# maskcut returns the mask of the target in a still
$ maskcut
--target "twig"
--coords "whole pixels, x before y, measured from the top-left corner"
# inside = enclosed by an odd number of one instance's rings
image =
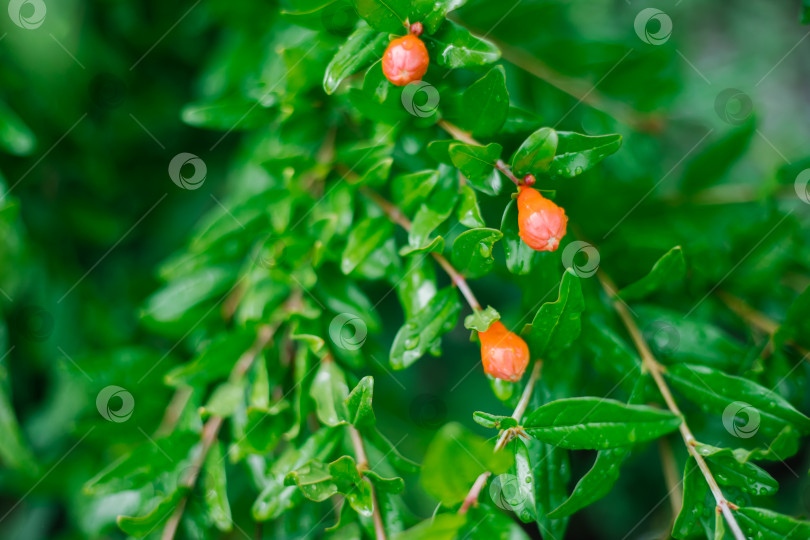
[[[466,144],[481,146],[482,144],[471,136],[471,135],[454,124],[442,119],[437,124],[455,139]],[[513,173],[508,165],[500,159],[498,159],[495,164],[495,168],[497,169],[511,180],[516,185],[520,185],[521,181]]]
[[[158,437],[170,434],[174,429],[185,407],[193,392],[192,387],[181,387],[176,390],[166,410],[159,426],[154,435]]]
[[[779,328],[779,324],[763,313],[758,311],[741,299],[723,290],[717,290],[716,295],[734,312],[742,319],[759,330],[769,335],[771,340]],[[785,343],[795,348],[806,360],[810,362],[810,351],[797,343],[793,340],[787,340]]]
[[[540,377],[542,362],[541,360],[537,360],[519,401],[511,417],[520,422],[524,414],[530,400],[536,382]],[[490,476],[491,472],[485,470],[476,480],[464,500],[462,505],[459,510],[458,514],[465,514],[469,508],[476,503],[479,496],[486,483],[487,478]],[[494,451],[496,452],[502,449],[506,445],[509,431],[505,431],[501,436],[496,444]]]
[[[207,457],[208,453],[216,440],[224,418],[214,415],[204,424],[201,437],[201,446],[193,461],[188,473],[180,482],[180,486],[190,489],[194,486]],[[240,357],[231,372],[230,381],[238,381],[245,375],[256,358],[270,341],[278,326],[278,325],[263,325],[259,327],[256,338],[251,348]],[[187,496],[181,499],[163,529],[161,540],[172,540],[175,535],[183,514],[187,498]]]
[[[670,502],[673,514],[673,520],[677,517],[681,510],[683,502],[682,491],[679,487],[680,481],[672,448],[667,438],[663,437],[658,439],[659,453],[661,458],[663,471],[668,490]]]
[[[597,275],[603,288],[613,301],[613,308],[619,316],[631,337],[641,357],[643,366],[652,376],[667,406],[671,412],[682,419],[679,429],[688,452],[695,460],[703,475],[714,497],[718,507],[723,514],[736,540],[746,540],[731,510],[738,507],[726,499],[711,472],[705,460],[696,450],[697,441],[688,426],[682,413],[677,405],[663,376],[664,368],[654,356],[626,305],[617,298],[615,293],[617,289],[612,281],[603,271],[599,270]]]
[[[348,427],[354,451],[357,458],[357,466],[359,470],[363,471],[369,468],[368,460],[361,435],[357,429],[350,424]],[[376,540],[386,540],[386,534],[383,523],[379,505],[373,484],[364,475],[363,480],[369,483],[371,491],[373,509],[372,516],[375,532]]]
[[[475,311],[481,310],[481,306],[462,274],[458,272],[446,258],[439,253],[431,252],[431,254],[438,263],[445,271],[464,296],[471,308]],[[381,208],[386,214],[391,221],[399,225],[408,232],[411,228],[411,223],[398,207],[387,200],[374,191],[364,186],[360,188],[361,192]]]

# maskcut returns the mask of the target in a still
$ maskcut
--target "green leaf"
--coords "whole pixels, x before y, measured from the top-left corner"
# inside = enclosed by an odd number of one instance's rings
[[[387,45],[389,37],[366,25],[362,24],[350,35],[327,66],[324,76],[323,85],[325,92],[330,95],[335,92],[340,84],[344,79],[377,60]],[[385,0],[394,3],[398,0]]]
[[[568,449],[604,449],[616,447],[628,446],[657,438],[678,428],[682,419],[669,412],[645,406],[631,406],[614,400],[589,397],[562,399],[543,405],[531,413],[523,424],[524,428],[529,435],[543,442]]]
[[[517,420],[510,416],[501,416],[479,411],[473,412],[473,420],[480,425],[487,428],[503,429],[507,429],[518,426]]]
[[[310,388],[310,394],[316,404],[316,410],[318,418],[324,425],[333,426],[346,423],[349,413],[346,402],[349,395],[349,391],[343,371],[334,361],[321,361],[320,365]]]
[[[502,232],[496,229],[484,228],[467,230],[458,236],[452,246],[452,260],[457,269],[470,278],[482,277],[491,271],[494,263],[493,252],[493,244],[503,237]]]
[[[458,197],[457,182],[454,171],[450,167],[442,166],[440,169],[438,185],[426,202],[421,205],[413,220],[408,239],[411,248],[423,249],[436,239],[429,239],[432,232],[451,215]]]
[[[810,23],[810,0],[802,0],[800,20],[801,24],[806,24]]]
[[[357,12],[362,18],[366,20],[371,27],[380,32],[398,33],[403,31],[405,27],[405,22],[408,17],[410,9],[410,0],[353,0]]]
[[[4,385],[0,385],[0,431],[2,435],[0,439],[0,458],[5,466],[9,468],[24,471],[34,475],[38,472],[38,467],[31,452],[24,439],[13,408],[11,400]],[[0,378],[4,367],[0,364]]]
[[[346,399],[347,416],[349,423],[358,428],[372,427],[376,422],[376,419],[372,407],[374,380],[372,376],[366,376],[359,382]]]
[[[436,293],[424,308],[407,320],[405,324],[398,332],[394,340],[390,354],[390,363],[395,370],[404,369],[423,356],[444,333],[448,332],[454,328],[461,308],[456,291],[449,286]]]
[[[751,454],[744,450],[735,451],[725,448],[719,448],[700,443],[695,446],[698,453],[708,461],[710,468],[718,483],[722,486],[731,486],[753,496],[762,496],[775,494],[778,488],[778,482],[763,469],[747,460]]]
[[[504,236],[503,243],[507,269],[512,273],[518,275],[524,275],[530,272],[536,258],[537,252],[528,246],[519,236],[518,213],[517,202],[513,199],[508,204],[504,212],[501,224],[501,230]]]
[[[517,177],[522,177],[528,174],[540,175],[548,171],[556,153],[558,144],[558,136],[555,130],[547,127],[543,127],[531,134],[521,145],[512,157],[512,166],[513,172]]]
[[[441,28],[439,32],[426,42],[432,60],[435,60],[438,65],[451,69],[480,66],[496,62],[500,57],[500,50],[493,44],[485,39],[474,36],[465,28],[449,20]]]
[[[463,6],[467,0],[413,0],[410,19],[413,22],[422,22],[426,34],[434,34],[445,20],[447,14]]]
[[[622,142],[622,137],[618,134],[595,136],[588,136],[571,132],[557,132],[559,140],[556,153],[549,170],[549,174],[556,177],[571,178],[583,173],[593,167],[604,159],[618,150]]]
[[[181,120],[187,124],[195,127],[218,130],[244,130],[253,129],[271,123],[276,115],[277,107],[272,107],[277,99],[271,95],[263,101],[252,100],[241,96],[236,96],[209,101],[191,103],[184,106],[181,112]]]
[[[706,501],[709,492],[709,488],[694,459],[690,456],[686,462],[682,483],[683,487],[683,501],[681,510],[673,523],[672,537],[679,539],[687,539],[704,532],[701,522],[713,509]]]
[[[279,442],[282,435],[290,429],[293,424],[292,412],[288,401],[282,400],[270,408],[252,406],[247,408],[247,421],[245,425],[245,440],[254,453],[265,454],[273,450]]]
[[[405,485],[403,479],[398,477],[390,478],[384,478],[372,471],[365,471],[364,476],[368,478],[377,490],[390,493],[397,494],[401,493],[404,489]]]
[[[570,477],[570,469],[568,451],[542,442],[533,440],[528,442],[529,454],[535,491],[536,514],[538,522],[538,529],[543,538],[564,538],[569,518],[552,518],[547,515],[565,500],[567,495],[567,487]]]
[[[453,164],[457,167],[468,180],[472,187],[488,195],[497,195],[500,191],[500,179],[494,169],[496,163],[500,156],[502,148],[498,143],[491,143],[485,146],[478,146],[455,142],[449,146],[449,154]]]
[[[796,299],[787,310],[786,318],[774,336],[774,341],[776,345],[781,346],[787,341],[792,341],[804,347],[810,347],[810,287],[807,287]]]
[[[514,476],[514,491],[511,497],[511,508],[522,522],[529,523],[537,520],[536,511],[534,476],[528,448],[522,439],[516,437],[510,445],[514,458],[514,465],[511,471]],[[501,480],[501,499],[504,495],[505,486]]]
[[[296,485],[306,498],[316,502],[321,502],[338,493],[345,495],[352,508],[359,513],[367,517],[371,516],[372,510],[372,497],[370,484],[363,480],[352,457],[344,456],[327,465],[312,461],[300,468],[289,473],[284,480],[286,486]]]
[[[391,540],[453,540],[458,537],[459,530],[466,522],[466,516],[455,513],[444,513],[428,519],[400,533],[393,536]]]
[[[559,290],[559,296],[556,301],[544,303],[539,309],[531,324],[525,326],[522,332],[530,342],[533,356],[541,358],[545,358],[550,355],[556,355],[571,344],[579,335],[581,331],[581,314],[585,307],[579,279],[572,269],[567,269],[563,274]]]
[[[461,106],[464,113],[463,118],[463,127],[467,128],[475,136],[490,137],[498,133],[507,118],[509,107],[509,95],[506,85],[504,67],[496,66],[480,79],[476,81],[465,90],[461,97]]]
[[[437,432],[427,449],[420,476],[420,483],[427,493],[440,501],[444,506],[450,506],[462,501],[478,476],[489,469],[495,475],[507,472],[513,461],[513,456],[507,452],[493,452],[492,444],[471,432],[458,423],[448,423]]]
[[[159,503],[146,515],[138,517],[118,516],[117,523],[120,529],[128,535],[138,538],[143,538],[158,528],[159,525],[165,521],[188,492],[188,488],[180,488],[175,490],[169,495],[161,499]]]
[[[681,188],[685,194],[693,194],[700,190],[719,183],[727,173],[735,162],[743,156],[747,149],[753,135],[756,131],[755,118],[751,116],[743,125],[727,133],[723,137],[709,145],[690,161],[685,168]]]
[[[465,183],[460,189],[460,198],[457,210],[457,218],[460,223],[470,228],[481,228],[486,226],[481,214],[477,199],[476,192],[470,186]]]
[[[308,3],[304,11],[281,11],[281,16],[292,23],[301,26],[315,30],[325,31],[338,35],[347,35],[354,29],[357,19],[353,3],[347,0],[324,0],[322,4],[312,7]]]
[[[643,298],[671,283],[685,279],[686,272],[686,266],[682,248],[678,246],[669,251],[657,261],[649,273],[639,280],[624,288],[619,292],[619,296],[625,301],[638,300]]]
[[[706,411],[722,415],[727,429],[744,437],[752,437],[750,430],[761,430],[764,434],[776,436],[786,425],[792,425],[805,434],[810,432],[810,418],[798,411],[788,402],[778,394],[747,379],[727,374],[709,367],[685,364],[675,364],[666,370],[665,375],[675,389]]]
[[[437,290],[436,278],[434,266],[427,260],[417,257],[411,257],[406,260],[406,266],[397,283],[397,292],[407,320],[411,319],[414,315],[426,306],[435,295]]]
[[[186,313],[199,304],[225,292],[232,287],[235,277],[234,273],[230,268],[206,267],[194,273],[173,281],[148,299],[144,308],[142,315],[146,319],[160,323],[167,323],[179,321]]]
[[[17,156],[26,156],[31,154],[36,146],[36,138],[33,133],[23,121],[4,101],[0,100],[0,149]]]
[[[349,234],[348,240],[341,259],[341,271],[348,275],[375,250],[383,245],[386,240],[391,237],[393,226],[387,218],[382,217],[368,218],[355,225]]]
[[[164,380],[167,385],[175,387],[184,386],[203,386],[227,376],[233,366],[235,360],[249,348],[255,339],[255,328],[243,328],[220,334],[214,339],[200,347],[198,354],[191,361],[173,368],[165,375]]]
[[[246,386],[246,380],[238,382],[232,382],[228,381],[220,384],[215,390],[204,407],[202,412],[204,416],[219,416],[225,418],[229,417],[235,413],[237,409],[244,401]]]
[[[437,184],[439,180],[439,171],[435,169],[397,176],[392,181],[392,188],[395,200],[397,200],[400,207],[403,211],[409,214],[414,210],[416,205],[425,201]]]
[[[485,332],[491,325],[494,322],[500,318],[500,314],[495,309],[489,306],[483,310],[474,310],[472,314],[466,317],[464,323],[465,328],[481,332]]]
[[[749,538],[761,538],[765,540],[804,540],[810,537],[810,521],[803,521],[763,508],[746,508],[737,509],[734,513],[743,532]]]
[[[207,512],[219,530],[226,532],[231,530],[233,522],[227,494],[225,463],[221,442],[217,441],[210,449],[206,459],[200,481],[202,485]]]

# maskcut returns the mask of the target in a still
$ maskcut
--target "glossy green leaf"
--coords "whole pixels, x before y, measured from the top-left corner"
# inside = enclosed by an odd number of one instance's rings
[[[297,486],[307,498],[316,502],[321,502],[338,493],[345,495],[352,508],[363,516],[371,516],[373,506],[370,484],[362,479],[353,458],[349,456],[344,456],[327,465],[312,461],[303,467],[289,473],[286,477],[284,482],[286,486]]]
[[[146,515],[138,517],[120,516],[117,519],[117,523],[120,529],[130,536],[138,538],[143,538],[158,528],[160,524],[166,521],[173,510],[187,494],[188,488],[181,488],[175,490],[167,496],[161,499],[157,505],[150,511]]]
[[[364,24],[357,27],[355,31],[348,37],[326,68],[323,83],[324,91],[328,94],[334,93],[343,80],[379,58],[387,45],[388,41],[388,36]],[[396,4],[397,0],[387,0],[387,3]]]
[[[456,215],[459,222],[469,228],[481,228],[486,226],[481,214],[477,199],[476,191],[465,183],[460,189],[460,197]]]
[[[744,507],[734,513],[745,536],[752,538],[761,538],[765,540],[803,540],[810,537],[810,521],[799,520],[764,508],[754,508]]]
[[[394,33],[403,32],[405,28],[405,22],[408,17],[411,3],[410,0],[353,0],[357,12],[362,18],[366,20],[371,27],[380,32],[387,32]]]
[[[537,519],[536,510],[535,492],[537,488],[534,484],[534,476],[528,448],[522,439],[516,438],[508,445],[514,456],[514,464],[511,472],[514,476],[515,491],[506,499],[519,519],[525,523],[533,522]],[[502,480],[501,489],[501,497],[504,497],[505,487]]]
[[[512,157],[512,168],[515,175],[522,177],[528,174],[540,175],[548,171],[555,156],[558,144],[558,136],[555,130],[546,126],[537,130],[528,137],[521,145]]]
[[[427,305],[437,292],[436,273],[434,267],[427,259],[423,260],[419,257],[411,257],[406,260],[406,265],[401,276],[397,282],[397,292],[405,314],[405,319],[408,320]]]
[[[341,269],[344,274],[349,274],[375,250],[381,246],[392,234],[392,226],[389,220],[383,216],[375,218],[367,218],[356,225],[349,234],[348,240],[341,259]]]
[[[694,459],[689,457],[686,462],[682,484],[683,488],[683,505],[673,524],[672,537],[679,539],[688,539],[704,532],[701,522],[713,509],[712,502],[707,504],[707,500],[710,496],[708,486]]]
[[[669,251],[657,261],[649,273],[639,280],[620,290],[619,295],[625,301],[639,300],[674,282],[680,281],[684,279],[686,275],[686,265],[682,248],[678,246]]]
[[[321,361],[320,365],[310,388],[310,394],[316,404],[316,410],[318,418],[324,425],[335,426],[346,422],[349,417],[349,413],[346,402],[349,391],[343,371],[334,361]]]
[[[725,448],[719,448],[704,444],[697,444],[695,448],[699,454],[706,459],[713,474],[720,485],[734,487],[749,495],[756,496],[772,495],[778,490],[778,482],[763,469],[748,461],[749,453],[743,450],[735,451]]]
[[[537,252],[527,245],[519,236],[518,215],[517,200],[511,200],[506,207],[503,216],[501,224],[501,230],[504,236],[503,241],[507,269],[513,274],[524,275],[530,272],[536,258]]]
[[[571,132],[557,132],[558,138],[557,150],[548,172],[553,176],[567,178],[572,178],[588,170],[619,149],[623,138],[618,134],[595,136],[588,136]]]
[[[458,532],[466,521],[466,517],[455,513],[444,513],[428,519],[394,536],[392,540],[452,540],[457,538]]]
[[[759,430],[768,435],[776,435],[787,425],[792,425],[804,434],[810,432],[810,418],[798,411],[778,394],[748,379],[727,374],[709,367],[685,364],[679,364],[668,367],[665,375],[675,389],[706,411],[721,415],[729,430],[744,437],[749,437],[753,435],[749,430]]]
[[[568,450],[538,441],[532,440],[527,443],[532,471],[532,480],[535,490],[534,495],[538,528],[542,537],[564,538],[568,523],[568,518],[551,518],[547,514],[559,506],[567,497],[567,487],[570,477],[570,468]]]
[[[480,425],[487,428],[503,429],[507,429],[518,426],[517,420],[510,416],[501,416],[479,411],[473,412],[473,420]]]
[[[466,329],[482,332],[486,331],[491,325],[494,322],[500,318],[500,314],[495,309],[488,305],[484,310],[476,310],[470,315],[465,318],[464,325]]]
[[[439,32],[426,42],[432,60],[436,61],[438,65],[451,69],[480,66],[496,62],[500,57],[500,50],[491,42],[473,35],[465,28],[451,21],[447,21],[441,28]]]
[[[213,298],[220,296],[230,289],[235,281],[235,274],[231,269],[225,268],[209,267],[190,275],[172,282],[149,298],[144,308],[142,316],[149,320],[164,323],[179,321],[183,315],[201,303]]]
[[[264,454],[274,449],[281,439],[281,435],[288,431],[293,423],[292,412],[288,402],[282,400],[270,408],[252,406],[247,408],[247,421],[245,427],[245,440],[256,453]]]
[[[493,452],[493,444],[474,434],[458,423],[449,423],[442,427],[435,435],[426,452],[420,476],[420,483],[427,492],[447,507],[461,502],[478,476],[487,470],[496,475],[506,472],[513,462],[513,456],[507,452]]]
[[[218,130],[243,130],[254,129],[272,122],[276,115],[277,107],[273,107],[276,101],[274,96],[268,96],[262,102],[239,97],[226,98],[208,102],[196,102],[185,105],[181,112],[181,119],[187,124],[195,127]]]
[[[234,414],[239,406],[244,402],[246,387],[246,383],[244,380],[239,382],[226,382],[219,385],[207,402],[202,412],[204,416],[218,416],[226,418]]]
[[[372,406],[372,402],[374,385],[374,379],[370,376],[365,376],[350,393],[346,399],[346,405],[348,416],[348,422],[358,428],[366,428],[374,425],[376,421]]]
[[[494,265],[493,250],[493,244],[502,238],[502,232],[496,229],[480,228],[466,231],[458,236],[452,246],[452,260],[457,270],[471,278],[481,277],[489,273]]]
[[[413,0],[411,10],[410,20],[413,22],[421,22],[427,34],[433,34],[445,20],[446,14],[463,6],[467,0]]]
[[[439,180],[439,171],[434,169],[396,176],[392,181],[392,189],[400,207],[404,212],[409,213],[413,211],[417,204],[425,202],[427,198],[436,186]]]
[[[485,146],[478,146],[461,143],[454,143],[449,146],[449,154],[453,163],[469,181],[472,187],[488,195],[497,195],[500,190],[500,180],[493,168],[500,156],[502,148],[498,143],[491,143]]]
[[[424,308],[407,320],[405,324],[398,332],[394,340],[390,354],[390,364],[395,369],[404,369],[423,356],[433,345],[436,340],[455,327],[461,307],[458,297],[458,293],[450,286],[437,292]]]
[[[657,438],[678,428],[682,420],[670,412],[645,406],[631,406],[614,400],[589,397],[560,399],[544,405],[529,414],[523,425],[527,433],[538,440],[564,448],[573,449],[604,449],[616,447],[628,446]]]
[[[504,67],[496,66],[467,88],[461,96],[461,106],[465,113],[463,117],[463,127],[467,128],[474,136],[483,137],[490,137],[498,133],[507,118],[509,106],[509,95],[506,85]]]
[[[531,324],[525,326],[522,332],[530,342],[532,354],[536,357],[545,358],[550,355],[557,355],[577,339],[581,331],[581,314],[585,307],[579,279],[572,269],[567,269],[563,274],[559,290],[559,295],[557,301],[544,303],[539,309]]]
[[[372,471],[365,471],[364,476],[369,479],[375,488],[381,492],[386,492],[396,494],[401,493],[404,489],[405,485],[403,479],[398,477],[392,478],[385,478]]]
[[[735,162],[741,158],[746,150],[756,130],[756,124],[752,115],[744,124],[730,131],[719,139],[709,145],[699,153],[686,165],[681,186],[683,191],[687,194],[691,194],[720,182]]]
[[[431,233],[451,215],[458,196],[457,187],[457,181],[453,170],[444,166],[440,169],[438,185],[426,202],[421,205],[413,220],[408,239],[411,248],[424,248],[435,240],[430,238]]]
[[[226,532],[232,529],[233,522],[227,494],[225,462],[223,455],[222,443],[216,442],[210,449],[206,459],[200,481],[202,485],[207,512],[219,530]]]

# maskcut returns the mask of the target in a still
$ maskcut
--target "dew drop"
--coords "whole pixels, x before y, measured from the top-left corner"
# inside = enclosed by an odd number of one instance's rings
[[[405,349],[407,350],[411,350],[415,348],[419,345],[420,340],[419,337],[412,337],[414,338],[409,338],[405,340],[404,345]]]

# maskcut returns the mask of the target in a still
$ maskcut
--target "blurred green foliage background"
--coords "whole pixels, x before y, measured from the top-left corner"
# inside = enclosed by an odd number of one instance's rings
[[[279,3],[214,0],[181,3],[66,0],[48,3],[43,25],[27,30],[0,16],[0,357],[0,383],[7,392],[24,436],[19,451],[0,460],[0,537],[32,539],[113,538],[121,535],[110,522],[117,508],[93,506],[81,486],[129,446],[148,444],[173,393],[162,383],[166,370],[188,357],[185,347],[139,320],[145,301],[159,285],[157,266],[184,245],[202,216],[248,184],[247,171],[231,166],[263,130],[275,129],[276,104],[251,112],[248,132],[204,130],[190,103],[225,94],[251,95],[255,88],[275,82],[271,64],[283,43],[301,39],[296,29],[278,30]],[[547,125],[594,134],[618,132],[626,138],[620,152],[558,193],[558,201],[585,235],[600,244],[601,264],[628,284],[672,245],[685,245],[693,271],[688,298],[698,299],[718,280],[778,320],[810,276],[810,206],[795,198],[793,181],[810,164],[809,29],[799,23],[799,1],[664,1],[655,4],[672,18],[673,36],[659,47],[642,41],[632,25],[638,12],[652,3],[634,0],[509,1],[473,0],[453,17],[502,46],[512,102],[539,115]],[[446,355],[393,375],[370,363],[378,388],[374,406],[383,429],[410,456],[422,456],[435,428],[452,418],[478,430],[471,420],[473,410],[503,410],[479,372],[466,376],[478,363],[478,351],[460,327],[446,338]],[[667,531],[666,516],[650,506],[666,493],[654,447],[630,461],[614,493],[573,519],[570,538],[640,537],[640,530]],[[503,268],[476,284],[482,303],[497,303],[504,318],[517,321],[521,300],[530,305],[555,286],[559,273],[509,281]],[[808,515],[807,452],[768,470],[783,484],[778,497],[786,512]],[[97,391],[111,383],[133,388],[137,406],[127,424],[108,423],[96,412]],[[179,190],[166,174],[170,159],[181,151],[201,155],[209,170],[203,189]],[[695,314],[719,322],[750,355],[756,348],[751,334],[730,314],[707,302]],[[326,96],[318,86],[289,106],[313,108],[307,124],[297,128],[316,132],[337,119],[318,113]],[[246,521],[252,498],[236,483],[231,504],[236,521]],[[321,70],[341,40],[323,41],[306,69]],[[807,411],[807,388],[802,374],[795,388],[781,389]],[[418,516],[430,516],[432,503],[412,492],[407,499]],[[393,295],[378,307],[383,320],[402,320]],[[483,209],[487,221],[499,223],[503,200],[487,202]],[[448,79],[468,84],[478,76],[461,70]],[[575,472],[588,466],[591,455],[575,459]],[[737,89],[737,101],[719,97],[727,88]],[[380,339],[383,359],[393,334]],[[396,158],[420,159],[404,147]],[[557,87],[583,88],[576,98]],[[368,294],[382,297],[383,285]],[[644,202],[623,218],[637,200]],[[641,519],[645,527],[629,531]]]

